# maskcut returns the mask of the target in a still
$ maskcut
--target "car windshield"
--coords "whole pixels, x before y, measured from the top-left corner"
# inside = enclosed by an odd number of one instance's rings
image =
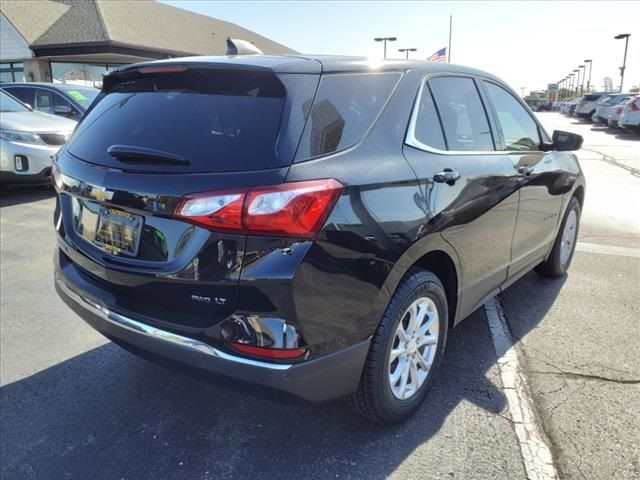
[[[63,91],[81,106],[85,109],[87,109],[98,94],[100,90],[91,88],[77,87],[71,88],[64,88]]]
[[[5,91],[0,90],[0,112],[25,112],[30,110],[21,103],[9,95]]]

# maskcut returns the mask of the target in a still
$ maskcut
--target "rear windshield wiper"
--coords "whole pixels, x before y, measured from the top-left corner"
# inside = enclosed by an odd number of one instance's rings
[[[145,147],[126,145],[111,145],[107,150],[107,152],[122,162],[130,162],[151,163],[162,164],[185,165],[189,165],[189,161],[184,156]]]

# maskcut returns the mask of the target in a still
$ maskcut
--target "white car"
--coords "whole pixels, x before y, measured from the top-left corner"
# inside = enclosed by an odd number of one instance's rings
[[[619,119],[618,124],[621,128],[638,133],[640,133],[640,95],[629,101],[625,104]]]
[[[67,140],[78,122],[46,113],[34,111],[6,92],[0,89],[0,182],[3,186],[19,184],[45,184],[51,182],[51,158]]]
[[[602,123],[606,124],[610,115],[618,105],[622,105],[630,98],[635,95],[631,93],[627,93],[625,94],[620,93],[616,94],[611,94],[604,97],[598,102],[594,113],[591,118],[594,123],[598,124]]]
[[[581,97],[575,109],[574,115],[581,118],[586,119],[590,119],[595,112],[597,104],[600,99],[609,93],[589,93],[591,94],[586,94]]]

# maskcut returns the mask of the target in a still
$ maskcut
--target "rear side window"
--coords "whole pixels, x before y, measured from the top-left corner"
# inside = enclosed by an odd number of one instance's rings
[[[428,82],[443,125],[446,142],[449,150],[460,151],[490,151],[494,150],[493,138],[485,110],[474,82],[471,78],[463,77],[443,77],[431,78]]]
[[[173,171],[206,172],[254,170],[268,168],[275,148],[285,101],[285,87],[272,72],[190,69],[184,72],[144,75],[140,74],[131,78],[124,77],[109,88],[83,119],[68,146],[70,153],[88,162],[141,171]],[[106,151],[113,145],[147,148],[183,157],[188,162],[186,166],[162,165],[161,161],[148,160],[135,162],[120,158],[116,159]]]
[[[532,151],[539,150],[540,146],[540,139],[537,125],[526,110],[508,91],[497,85],[489,82],[485,82],[489,98],[495,109],[505,142],[507,150],[520,151]]]
[[[22,87],[7,87],[6,90],[15,97],[21,101],[33,107],[34,105],[34,89],[30,88]]]
[[[319,87],[296,154],[296,162],[340,151],[352,146],[361,140],[378,115],[400,77],[398,73],[378,73],[374,74],[335,74],[322,76]]]

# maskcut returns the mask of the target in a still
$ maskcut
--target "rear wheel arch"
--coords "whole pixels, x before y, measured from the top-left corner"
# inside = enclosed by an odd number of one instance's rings
[[[577,200],[580,205],[581,210],[583,210],[584,206],[584,202],[585,190],[583,186],[579,185],[575,190],[573,194],[573,195]]]
[[[458,257],[454,249],[437,233],[428,235],[411,246],[394,265],[379,293],[376,303],[375,312],[375,318],[381,318],[398,286],[403,278],[411,269],[416,267],[430,271],[439,277],[445,288],[449,313],[449,326],[453,326],[456,320],[459,296],[458,289],[461,282],[461,271]],[[377,328],[378,322],[372,328]]]

